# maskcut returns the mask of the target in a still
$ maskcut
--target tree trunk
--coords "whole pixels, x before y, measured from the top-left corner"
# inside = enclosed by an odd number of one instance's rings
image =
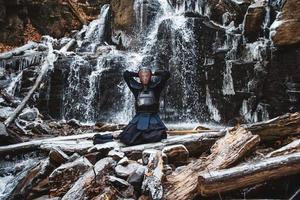
[[[298,173],[300,173],[300,152],[296,153],[270,158],[254,163],[247,163],[243,165],[234,167],[233,168],[216,171],[212,171],[200,174],[198,185],[199,183],[198,191],[204,196],[211,195],[232,190],[238,189],[257,184],[262,182],[281,177]]]
[[[80,13],[76,8],[74,5],[74,4],[71,0],[67,0],[69,6],[72,12],[77,18],[81,23],[82,25],[86,25],[87,24],[86,20],[82,17]]]
[[[248,130],[252,132],[253,134],[257,134],[261,137],[262,141],[269,140],[274,140],[279,139],[283,137],[294,135],[300,135],[300,112],[296,112],[294,113],[289,113],[272,119],[267,121],[255,123],[255,124],[244,125],[243,127]]]

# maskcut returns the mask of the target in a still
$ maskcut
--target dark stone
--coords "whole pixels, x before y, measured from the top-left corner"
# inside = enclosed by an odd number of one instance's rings
[[[130,175],[129,175],[127,179],[128,183],[129,183],[134,186],[134,187],[136,191],[140,191],[141,189],[142,184],[146,168],[143,166],[141,166],[136,170]]]
[[[126,181],[120,178],[119,178],[112,176],[108,176],[109,180],[115,187],[120,188],[127,188],[130,184]]]
[[[23,120],[28,121],[33,121],[37,118],[39,113],[37,112],[39,112],[36,108],[30,109],[31,108],[27,109],[23,110],[23,111],[18,117]]]
[[[57,166],[58,166],[66,162],[69,158],[69,156],[63,152],[63,151],[58,148],[52,148],[54,149],[50,151],[49,156],[50,162]]]

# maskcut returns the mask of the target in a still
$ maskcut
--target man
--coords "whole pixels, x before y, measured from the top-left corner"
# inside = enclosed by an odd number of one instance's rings
[[[162,70],[155,71],[153,74],[150,68],[145,67],[141,67],[137,73],[126,70],[123,75],[125,81],[130,89],[134,95],[135,99],[135,106],[136,114],[126,127],[123,130],[117,138],[122,142],[128,145],[133,145],[145,143],[157,142],[167,137],[166,130],[168,130],[158,115],[159,109],[159,100],[161,92],[165,86],[166,82],[170,77],[170,72]],[[158,76],[158,81],[152,81],[151,78],[153,76]],[[139,77],[140,83],[133,78],[135,77]]]

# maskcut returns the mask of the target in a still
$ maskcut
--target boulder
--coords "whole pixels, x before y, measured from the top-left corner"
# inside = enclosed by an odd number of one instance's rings
[[[36,108],[27,108],[25,109],[24,109],[22,113],[18,116],[18,118],[26,121],[33,121],[38,117],[39,113],[38,109]]]
[[[91,153],[85,154],[85,157],[93,164],[94,164],[102,158],[104,158],[100,155],[102,154],[98,152],[95,152]]]
[[[83,174],[90,168],[92,167],[92,165],[85,157],[81,157],[74,161],[69,163],[64,164],[54,170],[49,177],[50,192],[50,196],[55,197],[60,197],[64,195],[73,185],[78,179]]]
[[[108,176],[108,179],[115,187],[120,188],[125,188],[130,186],[130,184],[126,181],[120,178],[118,178],[114,176]]]
[[[53,164],[58,166],[64,163],[68,160],[69,160],[69,156],[63,152],[63,151],[58,148],[57,149],[56,147],[52,149],[49,154],[50,162]]]
[[[119,159],[118,165],[126,166],[129,162],[129,160],[126,156],[124,157],[120,160]]]
[[[282,11],[277,15],[276,19],[273,23],[270,28],[270,35],[274,45],[279,46],[284,46],[288,45],[299,44],[300,40],[300,1],[296,0],[286,0],[283,6]]]
[[[118,176],[124,178],[126,178],[132,174],[140,165],[141,167],[141,165],[134,161],[129,161],[128,165],[124,166],[120,165],[118,165],[115,167],[115,171],[117,175]]]
[[[148,167],[140,165],[133,173],[128,176],[127,181],[128,182],[132,185],[133,185],[136,191],[140,191],[141,189],[142,184],[144,177],[145,172],[147,168]]]
[[[125,155],[124,152],[119,151],[115,149],[114,149],[110,151],[109,150],[108,156],[112,157],[114,160],[118,161],[122,159]]]

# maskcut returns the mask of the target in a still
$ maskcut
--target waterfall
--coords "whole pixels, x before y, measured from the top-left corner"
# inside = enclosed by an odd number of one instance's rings
[[[138,31],[139,45],[131,51],[123,53],[117,50],[109,50],[104,46],[108,15],[110,9],[108,5],[102,6],[99,18],[91,22],[88,26],[84,26],[76,35],[78,47],[74,51],[75,55],[70,55],[68,59],[69,64],[66,83],[64,87],[61,109],[63,118],[67,120],[71,118],[75,118],[85,122],[93,122],[101,120],[125,123],[131,119],[134,113],[134,100],[130,91],[123,80],[114,83],[117,85],[115,89],[118,97],[110,99],[119,103],[110,102],[109,107],[103,107],[106,103],[103,96],[106,92],[103,85],[109,84],[103,80],[112,69],[109,60],[113,60],[120,68],[115,70],[121,80],[122,78],[122,71],[126,69],[131,70],[137,70],[140,65],[150,65],[153,69],[162,68],[173,71],[181,65],[182,70],[174,72],[174,78],[178,78],[181,84],[175,87],[180,87],[181,99],[179,99],[181,107],[175,108],[170,108],[177,94],[175,92],[171,97],[163,98],[161,102],[161,108],[167,106],[171,114],[170,121],[186,121],[193,122],[197,121],[196,113],[200,106],[202,106],[199,102],[199,91],[194,86],[196,82],[198,60],[197,55],[196,37],[194,34],[195,20],[184,16],[185,11],[198,12],[200,3],[198,0],[194,6],[184,2],[184,7],[179,7],[175,9],[165,0],[147,1],[136,0],[134,6]],[[160,35],[160,30],[164,24],[170,27],[170,36],[171,56],[168,62],[163,65],[160,61],[160,57],[156,53],[165,51],[160,45],[164,45],[159,41]],[[213,59],[207,58],[207,62],[213,62]],[[121,62],[118,61],[119,57]]]
[[[232,20],[234,14],[227,11],[222,14],[220,25],[210,19],[213,10],[211,2],[204,0],[167,1],[163,0],[135,0],[133,6],[136,24],[134,25],[132,38],[127,50],[117,50],[117,46],[111,45],[111,29],[109,24],[111,9],[109,5],[102,6],[99,17],[76,33],[72,39],[76,39],[76,45],[72,48],[72,52],[66,52],[57,65],[57,72],[62,78],[63,89],[59,91],[62,97],[60,103],[61,117],[67,120],[75,118],[83,122],[93,123],[99,121],[122,123],[126,123],[134,116],[134,98],[122,77],[124,70],[136,71],[141,66],[150,66],[153,70],[160,69],[168,69],[171,73],[171,77],[161,97],[160,106],[161,115],[164,121],[168,123],[209,121],[226,122],[237,115],[243,115],[251,122],[268,116],[268,106],[261,100],[262,96],[252,94],[259,92],[254,88],[262,82],[265,71],[270,43],[269,39],[262,37],[253,43],[248,43],[243,34],[243,23],[236,26]],[[266,31],[271,23],[270,8],[266,8],[267,15],[262,26]],[[248,116],[250,108],[252,115],[257,113],[257,117]],[[241,1],[237,1],[233,4],[241,5]],[[58,41],[66,44],[66,39]],[[240,75],[246,77],[239,80]]]
[[[85,30],[85,35],[83,39],[84,40],[80,42],[80,47],[77,51],[90,52],[95,52],[97,47],[100,45],[104,44],[108,36],[109,37],[106,32],[108,31],[109,27],[108,22],[109,24],[110,5],[106,4],[102,6],[100,14],[98,18],[98,19],[92,21],[87,27],[83,27],[84,32]]]
[[[71,64],[70,65],[69,70],[69,74],[67,78],[67,87],[63,95],[63,117],[68,119],[72,117],[82,113],[86,113],[87,109],[86,107],[88,99],[84,98],[84,97],[88,95],[88,91],[86,87],[88,82],[87,78],[84,77],[82,73],[82,68],[88,68],[89,64],[87,60],[86,61],[83,57],[76,55],[75,55]],[[89,116],[83,115],[83,118],[80,120],[87,121],[89,118]]]

